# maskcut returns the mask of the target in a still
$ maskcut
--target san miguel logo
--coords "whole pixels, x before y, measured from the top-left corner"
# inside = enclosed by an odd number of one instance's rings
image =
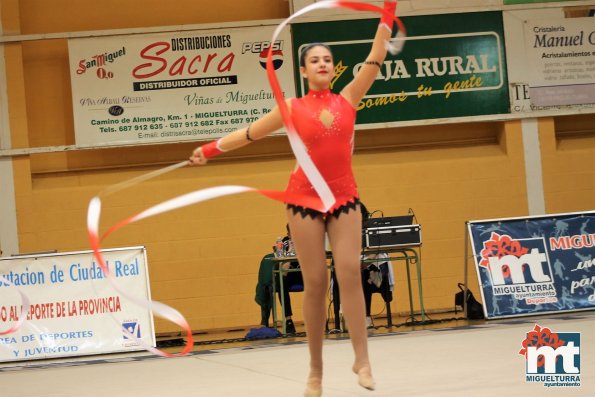
[[[518,353],[526,358],[526,382],[541,383],[546,387],[576,387],[581,385],[580,368],[580,358],[581,336],[580,332],[571,332],[559,333],[553,332],[548,328],[540,326],[536,324],[533,330],[527,333],[522,343],[522,348]]]
[[[94,55],[87,59],[80,59],[76,70],[76,74],[79,75],[85,74],[88,70],[94,70],[99,79],[110,79],[114,77],[114,73],[108,69],[109,64],[113,63],[119,58],[126,55],[126,47],[121,47],[123,48],[113,51],[105,52]]]
[[[515,299],[520,300],[525,299],[527,304],[540,304],[557,302],[556,292],[553,281],[553,271],[547,255],[545,239],[541,238],[514,239],[507,235],[502,235],[492,232],[490,239],[484,242],[479,265],[487,269],[490,276],[494,296],[513,295]]]

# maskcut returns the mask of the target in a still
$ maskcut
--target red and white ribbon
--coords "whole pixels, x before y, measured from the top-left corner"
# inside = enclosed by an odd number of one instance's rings
[[[250,192],[260,193],[270,198],[283,201],[284,192],[256,189],[251,187],[232,185],[227,185],[198,190],[169,200],[149,208],[135,215],[125,219],[112,226],[100,237],[99,232],[99,222],[101,214],[101,201],[99,196],[94,197],[89,204],[87,219],[88,234],[93,252],[101,268],[114,287],[119,293],[137,304],[150,310],[156,315],[180,326],[186,332],[186,343],[184,348],[180,353],[174,354],[167,353],[148,345],[137,339],[146,349],[162,356],[173,356],[186,354],[192,350],[193,346],[192,330],[182,314],[175,309],[159,302],[147,300],[132,296],[118,286],[110,272],[101,253],[101,241],[117,230],[131,223],[156,215],[209,200],[229,195]],[[272,90],[281,113],[290,143],[296,159],[320,197],[321,203],[317,208],[324,213],[335,204],[335,197],[324,179],[308,154],[305,146],[297,133],[293,124],[272,64],[272,52],[269,52],[267,59],[267,73]],[[292,20],[311,11],[324,8],[342,8],[387,14],[384,9],[365,3],[346,1],[321,1],[306,7],[292,15],[280,24],[275,31],[271,42],[275,41],[284,27]],[[140,182],[184,166],[188,162],[182,162],[134,179],[126,181],[107,189],[99,195],[104,196],[133,185]],[[393,15],[389,15],[398,25],[401,38],[401,47],[405,29],[400,20]],[[122,330],[131,340],[136,338],[124,329]],[[395,46],[389,45],[391,51],[397,49]]]
[[[123,220],[112,226],[100,237],[99,232],[99,223],[101,215],[101,196],[105,196],[187,165],[187,160],[173,165],[120,183],[107,188],[91,200],[88,208],[87,219],[88,234],[93,253],[105,275],[117,292],[138,305],[152,311],[155,315],[180,326],[186,332],[186,345],[180,353],[174,354],[164,352],[137,339],[123,327],[122,331],[129,339],[134,339],[155,354],[168,357],[187,354],[193,349],[193,337],[191,328],[182,314],[175,309],[160,302],[143,299],[132,295],[120,288],[108,268],[101,252],[101,241],[117,230],[131,223],[163,213],[223,196],[248,192],[256,192],[273,199],[283,201],[284,192],[263,190],[244,186],[221,186],[198,190],[169,200],[154,206]],[[267,59],[267,74],[287,131],[289,140],[296,159],[320,197],[321,205],[312,204],[324,213],[334,205],[335,199],[328,185],[309,156],[306,148],[295,129],[272,65],[272,52],[269,52]],[[329,8],[345,8],[361,11],[375,12],[388,15],[384,9],[365,3],[345,1],[321,1],[304,8],[282,22],[275,31],[271,42],[275,41],[284,27],[292,20],[316,9]],[[22,299],[21,313],[18,321],[5,331],[0,331],[0,335],[12,333],[18,330],[26,320],[30,307],[30,301],[22,291],[2,277],[2,282],[17,289]],[[399,26],[398,36],[402,36],[396,47],[387,42],[387,47],[393,54],[402,46],[405,29],[400,20],[393,15],[389,15]]]

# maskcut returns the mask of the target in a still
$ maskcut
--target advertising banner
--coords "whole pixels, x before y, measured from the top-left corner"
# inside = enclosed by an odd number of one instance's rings
[[[273,51],[273,61],[282,88],[287,96],[294,96],[293,63],[289,29],[282,33],[279,40],[271,45],[270,40],[276,25],[139,35],[72,39],[68,41],[76,144],[83,145],[114,143],[143,143],[190,140],[210,140],[247,125],[271,110],[275,103],[266,75],[266,57],[269,50]]]
[[[153,318],[150,311],[135,304],[119,294],[107,279],[94,259],[91,251],[0,258],[0,331],[6,331],[18,321],[21,313],[22,298],[19,291],[29,298],[31,306],[25,321],[17,331],[0,336],[0,361],[18,361],[139,350],[143,350],[138,341],[129,338],[122,330],[125,329],[136,338],[149,345],[155,346]],[[119,286],[134,296],[143,299],[150,299],[150,293],[147,269],[146,254],[143,246],[102,251],[109,268]]]
[[[575,0],[503,0],[504,5],[525,4],[541,3],[556,2],[568,2],[577,1]]]
[[[408,32],[403,51],[395,56],[389,54],[379,71],[376,81],[358,106],[357,125],[403,121],[509,113],[509,102],[504,51],[502,15],[500,11],[409,17],[402,18]],[[378,24],[378,19],[364,19],[293,24],[293,37],[294,59],[298,62],[300,49],[309,43],[323,41],[331,47],[335,64],[335,77],[332,88],[332,92],[339,92],[350,81],[366,59]],[[307,87],[305,82],[296,74],[298,95],[303,95]]]
[[[525,51],[528,66],[532,72],[529,84],[529,92],[531,103],[537,106],[572,105],[595,103],[595,21],[592,17],[547,20],[538,19],[525,22]]]
[[[595,309],[595,211],[582,213],[558,214],[539,217],[500,219],[468,222],[468,226],[484,307],[484,311],[487,318],[509,317],[545,313]]]

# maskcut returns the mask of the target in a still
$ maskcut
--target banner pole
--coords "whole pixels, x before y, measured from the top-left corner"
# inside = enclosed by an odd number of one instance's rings
[[[469,221],[465,221],[465,230],[464,245],[465,243],[464,252],[464,280],[463,311],[465,318],[468,318],[467,313],[467,308],[468,274],[468,251],[469,225]]]

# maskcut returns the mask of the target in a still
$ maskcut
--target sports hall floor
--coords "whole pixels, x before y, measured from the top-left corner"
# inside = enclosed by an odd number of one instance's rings
[[[386,328],[386,319],[376,319],[377,329],[370,329],[369,346],[377,388],[372,392],[360,388],[350,370],[353,358],[351,347],[346,333],[329,334],[325,343],[325,372],[323,397],[354,396],[380,397],[421,396],[595,396],[595,311],[578,312],[488,321],[453,319],[451,314],[430,316],[433,324],[406,325],[404,318],[394,318],[394,327]],[[308,361],[307,342],[298,324],[298,336],[244,342],[245,329],[195,334],[195,350],[185,357],[162,358],[143,352],[40,361],[0,363],[0,397],[99,397],[206,396],[210,397],[253,396],[302,396]],[[519,353],[522,342],[536,324],[549,328],[554,332],[581,332],[581,387],[547,388],[539,383],[527,383],[525,379],[525,359]],[[175,345],[179,340],[171,336],[158,338],[160,345]],[[179,351],[181,347],[173,346],[165,349],[172,352]]]

